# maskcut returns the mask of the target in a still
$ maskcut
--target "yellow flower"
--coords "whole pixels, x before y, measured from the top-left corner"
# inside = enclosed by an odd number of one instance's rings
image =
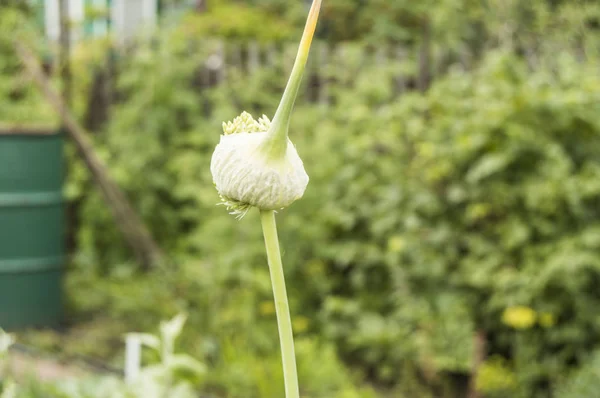
[[[521,330],[531,328],[535,324],[537,315],[534,310],[526,306],[513,306],[505,309],[502,316],[502,322],[507,325],[512,327],[512,328]]]
[[[388,239],[388,251],[392,253],[401,253],[405,245],[405,243],[402,237],[398,235],[394,235]]]
[[[539,314],[538,321],[541,326],[547,328],[552,327],[556,322],[555,316],[551,313],[545,312]]]
[[[499,357],[492,357],[485,361],[477,372],[476,379],[476,390],[485,393],[495,393],[512,391],[517,385],[517,379],[515,374],[506,361]]]
[[[293,330],[297,333],[302,333],[306,331],[310,325],[310,320],[307,318],[302,316],[298,316],[294,319],[293,324]]]
[[[260,303],[259,310],[260,314],[265,316],[274,314],[275,312],[275,306],[273,302],[271,301],[264,301]]]

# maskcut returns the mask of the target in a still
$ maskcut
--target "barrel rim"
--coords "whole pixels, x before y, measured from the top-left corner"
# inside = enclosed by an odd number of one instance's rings
[[[55,125],[49,124],[22,124],[0,123],[0,136],[53,136],[60,135],[61,131],[59,127]]]

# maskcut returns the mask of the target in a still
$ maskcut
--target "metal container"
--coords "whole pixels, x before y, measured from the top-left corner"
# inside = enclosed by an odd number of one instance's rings
[[[65,259],[64,237],[65,221],[62,191],[64,160],[62,150],[64,136],[50,129],[0,128],[0,328],[13,329],[31,326],[55,326],[60,323],[62,315],[62,276]]]

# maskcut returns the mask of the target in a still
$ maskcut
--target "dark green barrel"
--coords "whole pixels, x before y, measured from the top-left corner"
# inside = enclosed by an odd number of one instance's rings
[[[63,167],[62,145],[64,137],[60,134],[53,134],[46,130],[7,130],[0,127],[0,328],[11,329],[32,326],[56,326],[60,322],[62,314],[61,290],[64,259],[64,237],[65,221],[62,195]]]

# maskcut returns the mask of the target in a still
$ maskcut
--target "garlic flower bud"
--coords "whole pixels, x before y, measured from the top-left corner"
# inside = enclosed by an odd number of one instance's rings
[[[223,123],[225,132],[216,148],[211,161],[211,171],[215,185],[224,202],[235,215],[243,216],[252,205],[262,210],[277,210],[287,207],[304,194],[309,178],[304,169],[303,163],[291,141],[287,139],[287,147],[283,156],[270,156],[265,148],[270,122],[264,115],[258,122],[245,112],[229,124]]]
[[[232,214],[243,217],[252,206],[264,210],[276,210],[284,208],[303,196],[309,180],[301,160],[294,146],[287,136],[291,114],[306,64],[310,47],[317,23],[321,0],[314,0],[307,21],[293,68],[281,100],[272,122],[265,115],[257,121],[245,112],[231,122],[223,124],[224,133],[213,154],[211,162],[211,171],[216,188],[223,202]]]

